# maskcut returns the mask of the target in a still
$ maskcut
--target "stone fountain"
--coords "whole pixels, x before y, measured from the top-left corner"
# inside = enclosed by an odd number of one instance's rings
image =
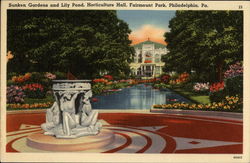
[[[107,144],[113,141],[114,136],[112,132],[108,130],[104,130],[103,129],[101,133],[102,124],[98,120],[98,112],[92,109],[90,101],[92,94],[90,80],[53,80],[53,84],[52,88],[55,99],[53,106],[47,110],[46,115],[46,122],[41,125],[41,127],[45,132],[42,134],[34,134],[30,135],[27,139],[27,144],[28,146],[44,150],[57,151],[68,151],[83,150],[102,146]]]

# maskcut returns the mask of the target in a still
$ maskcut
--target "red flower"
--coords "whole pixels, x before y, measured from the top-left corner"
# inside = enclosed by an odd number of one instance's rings
[[[105,75],[103,76],[105,79],[112,80],[113,80],[113,77],[110,75]]]
[[[216,92],[224,89],[225,85],[224,86],[224,81],[220,82],[211,84],[210,88],[210,92]]]

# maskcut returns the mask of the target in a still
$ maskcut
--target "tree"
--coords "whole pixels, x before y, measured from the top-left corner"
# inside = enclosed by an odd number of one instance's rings
[[[115,11],[87,11],[83,10],[73,11],[68,10],[64,11],[21,11],[14,11],[8,11],[8,20],[11,19],[8,23],[8,49],[12,51],[16,55],[12,63],[10,63],[8,71],[24,72],[31,71],[61,71],[65,72],[70,71],[77,76],[87,78],[92,78],[103,72],[118,76],[122,74],[129,74],[129,63],[134,52],[130,44],[131,42],[128,38],[129,33],[131,32],[127,24],[123,21],[118,19]],[[21,17],[14,17],[18,14]]]
[[[162,60],[166,62],[165,71],[174,71],[181,72],[194,70],[202,78],[207,81],[222,80],[222,72],[226,69],[229,64],[242,60],[243,56],[243,16],[241,11],[177,11],[175,17],[170,22],[169,26],[172,31],[165,33],[166,42],[168,42],[167,46],[170,52]]]

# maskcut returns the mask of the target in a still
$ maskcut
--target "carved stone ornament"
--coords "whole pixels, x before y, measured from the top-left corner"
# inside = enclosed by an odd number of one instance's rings
[[[95,135],[99,133],[101,129],[102,125],[98,120],[98,112],[92,109],[90,99],[92,96],[91,85],[89,80],[54,80],[52,90],[53,88],[53,93],[56,100],[51,108],[48,109],[46,113],[46,122],[41,125],[45,135],[53,135],[57,138],[77,138],[82,136]]]

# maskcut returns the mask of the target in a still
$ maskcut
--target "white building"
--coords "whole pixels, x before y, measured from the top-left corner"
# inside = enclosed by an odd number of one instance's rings
[[[166,45],[161,44],[156,42],[153,42],[148,39],[148,40],[132,46],[135,48],[135,53],[134,60],[130,65],[132,72],[132,74],[138,77],[145,79],[157,77],[161,75],[162,73],[162,69],[164,65],[164,62],[161,61],[162,56],[167,54],[167,52]]]

